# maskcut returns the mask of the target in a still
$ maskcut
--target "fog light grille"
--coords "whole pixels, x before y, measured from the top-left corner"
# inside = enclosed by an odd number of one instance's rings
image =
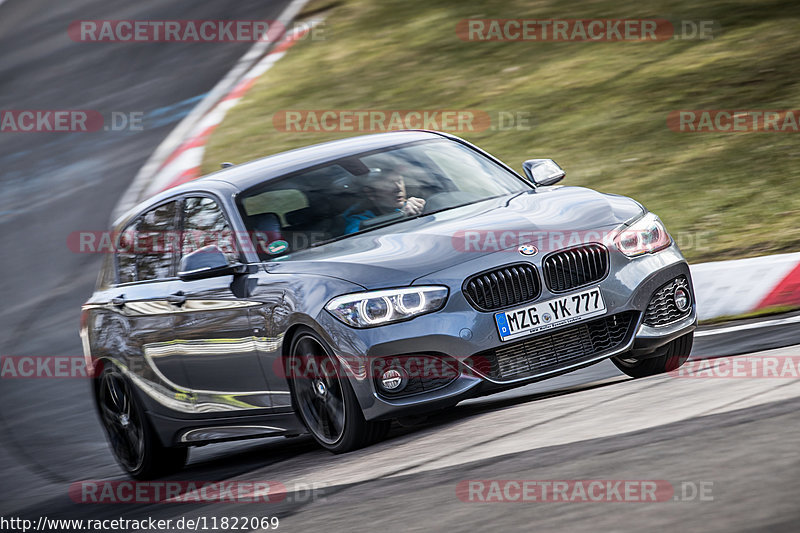
[[[655,327],[668,325],[688,316],[691,312],[691,292],[689,288],[688,279],[684,276],[681,276],[660,287],[654,294],[645,312],[644,324]],[[688,307],[681,311],[676,304],[675,299],[675,292],[679,289],[684,289],[690,298]]]

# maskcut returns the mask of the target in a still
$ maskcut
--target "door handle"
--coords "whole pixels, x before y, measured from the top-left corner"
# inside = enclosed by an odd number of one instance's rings
[[[126,300],[124,294],[123,294],[111,299],[111,303],[116,307],[120,308],[125,306]]]
[[[183,291],[179,291],[174,293],[166,298],[168,302],[174,305],[179,307],[183,305],[186,301],[186,297]]]

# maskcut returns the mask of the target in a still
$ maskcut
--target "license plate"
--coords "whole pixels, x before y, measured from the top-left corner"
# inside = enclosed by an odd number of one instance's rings
[[[494,314],[501,341],[505,341],[576,322],[606,313],[606,308],[599,288],[593,288],[581,292],[536,303],[532,305],[509,311]]]

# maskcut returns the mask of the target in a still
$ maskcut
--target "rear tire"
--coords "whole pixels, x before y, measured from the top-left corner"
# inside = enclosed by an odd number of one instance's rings
[[[143,409],[137,399],[130,382],[115,365],[110,363],[105,365],[98,378],[96,399],[101,420],[107,436],[109,444],[118,463],[131,477],[142,480],[158,478],[179,471],[185,466],[188,455],[188,447],[166,447],[162,445]]]
[[[675,370],[684,364],[689,357],[693,343],[693,332],[677,338],[660,349],[661,354],[644,359],[626,359],[624,355],[612,358],[612,362],[624,373],[635,378],[647,377]]]
[[[349,452],[371,444],[383,438],[389,430],[390,421],[366,421],[348,378],[341,369],[340,364],[327,344],[312,330],[304,328],[295,335],[291,344],[287,368],[293,370],[287,371],[294,409],[311,434],[320,445],[336,454]]]

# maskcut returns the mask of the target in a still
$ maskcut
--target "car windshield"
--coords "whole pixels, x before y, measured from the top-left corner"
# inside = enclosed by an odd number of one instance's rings
[[[507,169],[461,143],[443,139],[405,144],[340,159],[268,182],[249,191],[239,199],[239,208],[246,227],[262,260],[270,260],[280,256],[290,261],[293,252],[420,216],[530,189],[529,185]]]

